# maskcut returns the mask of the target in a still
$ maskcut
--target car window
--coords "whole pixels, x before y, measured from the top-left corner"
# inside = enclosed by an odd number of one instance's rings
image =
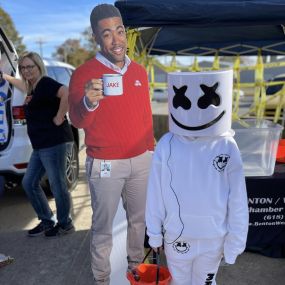
[[[55,72],[54,74],[53,67],[51,66],[46,66],[47,74],[48,76],[56,80],[57,80],[56,77]]]
[[[59,82],[67,86],[69,85],[70,77],[71,77],[71,73],[67,68],[58,66],[47,66],[47,71],[49,76],[53,78]]]
[[[70,75],[71,76],[74,70],[70,68],[66,68],[67,72],[68,71]]]

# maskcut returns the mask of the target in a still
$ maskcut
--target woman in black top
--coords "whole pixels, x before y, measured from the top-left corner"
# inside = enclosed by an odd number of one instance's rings
[[[67,87],[51,78],[46,76],[45,66],[41,58],[37,53],[31,52],[25,52],[19,59],[19,71],[22,79],[15,78],[4,73],[2,77],[27,94],[24,107],[26,116],[28,133],[33,149],[26,173],[22,181],[23,187],[38,217],[41,222],[34,228],[28,231],[28,236],[35,236],[43,234],[47,237],[52,237],[63,234],[73,232],[74,228],[70,216],[70,197],[65,178],[67,151],[72,145],[73,137],[71,128],[66,118],[66,113],[68,109],[68,91]],[[40,180],[45,173],[47,174],[53,195],[55,199],[57,212],[57,223],[55,223],[54,214],[50,208],[45,194],[40,185]]]

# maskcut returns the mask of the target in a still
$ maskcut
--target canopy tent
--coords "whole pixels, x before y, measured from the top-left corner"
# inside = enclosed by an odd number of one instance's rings
[[[207,55],[211,56],[215,55],[212,69],[219,69],[219,56],[227,56],[237,55],[233,68],[235,77],[234,81],[237,94],[234,104],[233,113],[238,118],[239,106],[239,88],[254,88],[254,103],[251,109],[259,118],[264,116],[267,104],[266,87],[277,83],[268,83],[264,81],[264,71],[265,65],[261,56],[268,55],[285,55],[285,0],[279,0],[158,0],[119,0],[114,3],[121,12],[125,26],[130,28],[128,36],[129,42],[129,55],[145,64],[148,69],[151,79],[150,84],[151,90],[156,84],[154,77],[154,65],[160,66],[153,57],[147,55],[173,55],[173,65],[167,66],[164,70],[168,72],[175,68],[175,55],[186,55],[195,56],[195,61],[187,70],[196,71],[200,70],[197,60],[197,56]],[[258,55],[256,65],[248,68],[255,71],[255,83],[240,83],[240,70],[245,68],[240,65],[240,55]],[[285,96],[285,86],[282,81],[278,83],[283,85],[283,89],[274,95],[278,101],[274,116],[275,123],[280,117]],[[269,63],[285,67],[285,62],[281,63]]]
[[[219,55],[256,55],[261,49],[263,55],[285,55],[285,0],[209,0],[207,1],[195,0],[121,0],[115,1],[115,5],[121,12],[125,26],[132,28],[139,28],[140,35],[137,39],[137,47],[141,49],[145,49],[151,54],[163,54],[174,53],[178,55],[214,55],[218,49]]]

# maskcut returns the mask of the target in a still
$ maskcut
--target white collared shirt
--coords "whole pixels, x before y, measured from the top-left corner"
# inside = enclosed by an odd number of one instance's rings
[[[99,52],[97,52],[96,57],[96,59],[104,65],[113,70],[123,75],[125,73],[126,73],[128,67],[131,62],[130,58],[126,55],[125,56],[125,63],[123,67],[124,68],[121,68],[117,66],[111,62]]]

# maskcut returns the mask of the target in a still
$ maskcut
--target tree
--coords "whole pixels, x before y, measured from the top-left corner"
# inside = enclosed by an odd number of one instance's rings
[[[23,38],[19,36],[19,35],[10,16],[0,7],[0,25],[3,30],[9,39],[10,40],[11,40],[18,54],[22,53],[26,48],[22,41]]]
[[[94,57],[99,48],[98,44],[95,42],[92,36],[91,28],[86,28],[82,33],[82,38],[81,40],[75,39],[70,39],[66,40],[63,44],[58,47],[57,48],[55,53],[53,53],[53,56],[62,61],[66,62],[75,66],[76,67],[88,60]],[[80,44],[82,40],[83,44]]]
[[[81,34],[82,35],[81,39],[67,39],[64,43],[57,47],[56,51],[54,52],[52,56],[62,61],[66,62],[75,66],[75,67],[94,57],[96,53],[99,49],[99,45],[97,44],[92,36],[92,32],[90,27],[84,30]]]
[[[83,63],[87,60],[91,58],[90,55],[89,51],[82,47],[80,43],[80,40],[76,39],[67,39],[62,45],[58,46],[55,53],[53,53],[53,56],[58,59],[58,60],[63,61],[75,66],[76,67]]]
[[[87,28],[82,32],[82,33],[84,41],[84,46],[90,53],[90,57],[94,57],[96,53],[99,49],[99,45],[96,42],[92,36],[92,32],[91,27]]]

